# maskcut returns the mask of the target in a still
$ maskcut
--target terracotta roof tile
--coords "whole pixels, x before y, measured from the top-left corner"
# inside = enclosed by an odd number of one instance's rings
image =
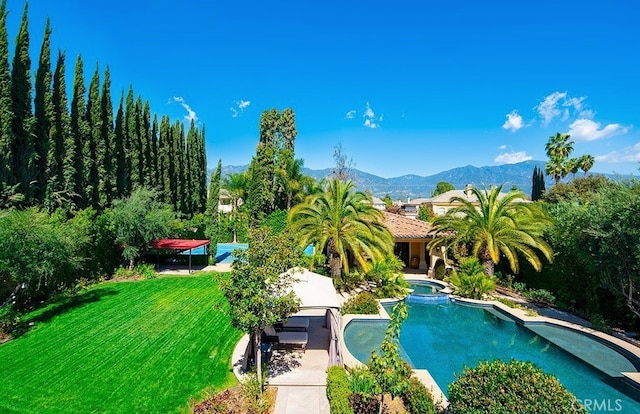
[[[405,239],[432,238],[434,234],[433,230],[430,224],[421,220],[408,218],[400,215],[387,212],[383,212],[385,224],[396,239]]]

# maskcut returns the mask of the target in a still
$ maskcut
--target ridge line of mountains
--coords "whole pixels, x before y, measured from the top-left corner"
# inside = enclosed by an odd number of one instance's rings
[[[532,160],[513,164],[506,164],[495,166],[476,167],[471,165],[451,169],[429,176],[421,176],[412,174],[389,178],[385,178],[356,169],[351,169],[351,174],[359,191],[366,191],[379,198],[389,195],[392,199],[405,201],[416,198],[430,197],[438,182],[443,181],[449,182],[457,189],[464,189],[465,185],[470,184],[480,188],[495,185],[504,185],[504,191],[508,191],[514,186],[530,197],[531,192],[533,171],[536,166],[544,171],[545,162]],[[317,170],[305,168],[303,173],[319,180],[330,175],[333,169],[329,168]],[[242,166],[223,166],[222,175],[246,171],[248,165]],[[554,185],[553,178],[546,176],[545,181],[547,190]],[[612,174],[603,174],[609,177],[615,178],[620,177]],[[575,177],[583,176],[584,172],[578,172]]]

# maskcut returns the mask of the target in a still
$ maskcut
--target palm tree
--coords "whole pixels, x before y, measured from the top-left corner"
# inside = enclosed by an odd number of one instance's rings
[[[553,176],[557,184],[563,178],[568,174],[569,170],[566,160],[573,150],[573,146],[574,142],[569,140],[570,136],[571,135],[558,133],[554,136],[551,136],[545,146],[546,151],[549,161],[545,166],[546,174]]]
[[[592,168],[595,162],[595,158],[591,155],[587,154],[582,156],[578,159],[579,168],[584,172],[585,176],[588,171]]]
[[[572,173],[572,179],[575,179],[575,175],[578,171],[580,168],[580,159],[578,158],[572,158],[566,161],[567,171]]]
[[[383,213],[373,207],[370,197],[362,192],[356,192],[353,182],[329,179],[323,192],[308,196],[305,201],[293,207],[289,214],[289,223],[301,246],[314,245],[317,251],[323,251],[326,247],[328,251],[331,277],[337,278],[341,276],[343,270],[349,274],[349,253],[365,272],[369,269],[367,259],[378,260],[393,252],[393,237],[383,222]]]
[[[301,202],[304,198],[306,189],[310,187],[315,180],[311,177],[303,174],[304,163],[303,159],[295,159],[291,158],[282,166],[276,169],[277,180],[279,189],[286,199],[286,209],[289,210],[295,204]]]
[[[514,274],[519,272],[519,256],[523,257],[539,272],[543,265],[535,251],[541,252],[551,263],[553,255],[552,249],[542,238],[544,227],[552,222],[545,211],[536,203],[526,203],[524,192],[512,191],[501,197],[502,185],[489,190],[473,188],[472,192],[477,198],[480,205],[476,208],[467,197],[452,197],[451,201],[461,205],[448,211],[446,215],[435,218],[433,224],[437,236],[428,246],[429,250],[433,251],[442,246],[465,244],[470,244],[473,255],[480,259],[488,275],[493,275],[495,265],[499,263],[501,257],[506,257]]]
[[[242,216],[239,210],[240,202],[244,202],[247,196],[249,184],[248,176],[246,172],[240,173],[231,173],[224,177],[221,187],[229,192],[232,202],[231,220],[233,228],[233,243],[237,243],[237,229],[239,222],[242,218]]]

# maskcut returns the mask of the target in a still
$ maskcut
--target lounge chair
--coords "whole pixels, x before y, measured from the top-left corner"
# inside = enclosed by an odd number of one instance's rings
[[[263,330],[267,337],[267,339],[271,339],[272,341],[282,345],[300,346],[305,352],[308,341],[308,336],[307,332],[277,332],[272,326],[268,326]]]
[[[309,326],[309,319],[301,317],[294,317],[286,320],[285,321],[275,325],[274,326],[277,332],[284,331],[299,331],[306,332]]]

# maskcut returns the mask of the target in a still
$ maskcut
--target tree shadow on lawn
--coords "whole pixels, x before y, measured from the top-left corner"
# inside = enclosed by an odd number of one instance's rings
[[[35,311],[20,321],[12,333],[13,338],[17,338],[28,332],[36,323],[49,322],[54,318],[74,309],[79,308],[87,304],[97,302],[105,297],[112,296],[118,294],[118,290],[111,288],[104,288],[87,291],[71,297],[66,297],[55,301],[47,305],[44,311],[41,312]]]

